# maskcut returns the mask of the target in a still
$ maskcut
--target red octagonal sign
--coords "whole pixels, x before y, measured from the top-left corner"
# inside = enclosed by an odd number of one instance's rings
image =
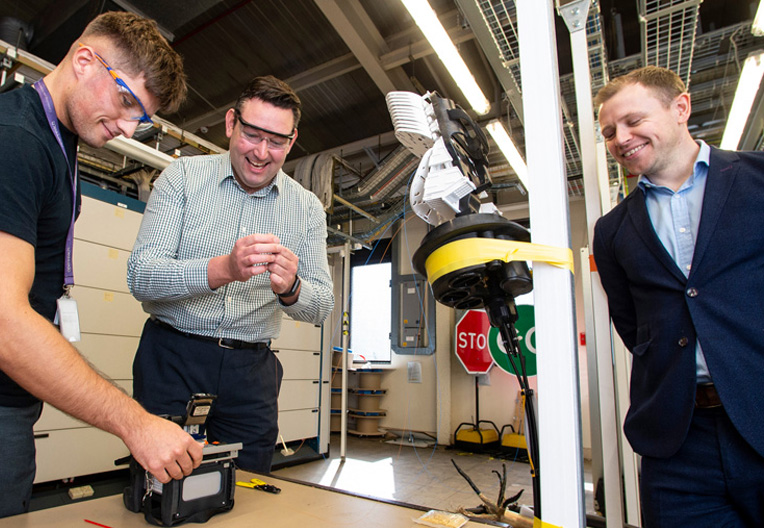
[[[490,353],[488,338],[490,325],[488,317],[484,310],[468,310],[456,325],[456,344],[455,348],[456,354],[466,371],[470,374],[483,374],[488,372],[493,364],[493,359]]]

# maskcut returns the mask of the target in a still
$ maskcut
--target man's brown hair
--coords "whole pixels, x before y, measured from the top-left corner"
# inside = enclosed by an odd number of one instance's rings
[[[291,110],[294,118],[294,129],[297,128],[301,115],[301,101],[295,92],[286,82],[269,75],[254,78],[247,86],[236,101],[235,108],[240,112],[243,105],[246,101],[255,98],[283,109]]]
[[[133,14],[125,12],[107,12],[97,17],[87,25],[82,35],[83,41],[89,37],[105,37],[111,42],[117,55],[112,66],[123,70],[132,75],[144,74],[146,90],[160,102],[160,110],[169,113],[175,112],[186,97],[187,91],[186,81],[181,57],[171,47],[159,31],[155,21]]]
[[[688,92],[685,84],[677,74],[668,69],[655,66],[647,66],[632,71],[627,74],[616,78],[600,89],[594,100],[594,106],[599,107],[615,95],[626,86],[633,84],[640,84],[652,90],[665,106],[669,106],[674,99],[681,94]]]

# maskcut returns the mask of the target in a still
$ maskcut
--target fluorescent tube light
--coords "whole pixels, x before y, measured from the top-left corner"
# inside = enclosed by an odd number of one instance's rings
[[[751,32],[754,36],[758,36],[759,37],[764,36],[764,0],[760,0],[758,8],[752,25]]]
[[[163,171],[175,158],[135,140],[120,135],[110,140],[106,143],[105,147],[120,154],[141,162],[152,167]]]
[[[503,124],[497,120],[492,120],[487,124],[486,128],[489,132],[503,154],[527,191],[531,191],[529,183],[529,179],[527,171],[527,166]]]
[[[750,54],[745,61],[740,76],[721,142],[720,148],[731,150],[737,149],[741,138],[764,73],[764,51],[757,51]]]
[[[478,85],[474,77],[462,59],[453,43],[432,9],[427,0],[401,0],[438,56],[464,95],[474,111],[481,115],[488,113],[490,109],[490,104]]]

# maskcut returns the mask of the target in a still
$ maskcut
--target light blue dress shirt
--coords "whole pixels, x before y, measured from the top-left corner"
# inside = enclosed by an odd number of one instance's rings
[[[668,187],[655,185],[644,175],[639,177],[638,186],[645,194],[647,210],[655,231],[667,251],[687,278],[690,272],[700,221],[709,165],[710,148],[704,141],[698,141],[700,150],[694,164],[693,173],[676,192]],[[711,378],[702,350],[701,344],[698,339],[696,346],[697,383],[711,382]]]

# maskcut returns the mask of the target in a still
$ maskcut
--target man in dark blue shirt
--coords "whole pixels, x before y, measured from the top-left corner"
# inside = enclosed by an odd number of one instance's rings
[[[78,138],[90,146],[100,147],[119,134],[130,138],[138,126],[151,123],[150,115],[160,109],[173,112],[185,97],[186,89],[181,60],[159,33],[154,22],[129,13],[105,13],[92,21],[58,66],[35,86],[0,95],[0,144],[4,150],[0,170],[0,332],[0,429],[3,439],[3,462],[0,466],[0,518],[27,510],[35,471],[33,427],[41,412],[43,400],[79,419],[120,437],[140,464],[163,482],[189,474],[201,461],[202,447],[177,425],[150,414],[126,394],[96,373],[53,325],[58,300],[65,299],[71,246],[67,241],[80,200],[76,171],[76,149]]]

